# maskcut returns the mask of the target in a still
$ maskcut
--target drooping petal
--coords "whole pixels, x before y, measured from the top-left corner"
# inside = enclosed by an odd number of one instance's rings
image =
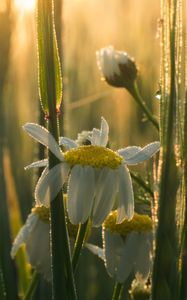
[[[38,204],[42,204],[48,207],[50,202],[51,201],[55,198],[62,188],[64,183],[65,183],[67,176],[68,176],[69,168],[68,164],[64,163],[59,163],[51,169],[46,172],[46,174],[42,174],[42,175],[38,181],[35,191],[35,198]]]
[[[128,168],[124,165],[123,165],[119,167],[119,199],[117,213],[118,211],[117,218],[117,223],[121,223],[124,219],[125,218],[131,219],[133,217],[134,211],[134,195],[133,190],[131,177]]]
[[[65,137],[60,137],[59,140],[59,145],[62,145],[66,147],[67,149],[68,150],[74,148],[78,147],[77,146],[77,143],[73,140],[69,138]]]
[[[26,242],[26,248],[29,261],[32,266],[32,267],[36,268],[36,271],[42,274],[46,280],[51,281],[51,268],[50,257],[51,259],[50,250],[50,227],[49,223],[44,222],[39,219],[38,218],[37,224],[30,234],[27,241]]]
[[[124,158],[125,161],[133,156],[142,150],[142,148],[137,146],[131,146],[124,148],[120,149],[117,151],[119,154],[120,155]]]
[[[101,146],[105,147],[107,145],[108,141],[109,127],[107,122],[102,116],[101,120],[101,124],[100,137],[100,142],[99,146]]]
[[[71,174],[69,181],[68,194],[68,198],[67,207],[69,218],[72,224],[84,223],[88,218],[90,216],[93,204],[95,185],[95,180],[94,171],[92,167],[88,166],[75,165],[72,169]]]
[[[38,220],[38,216],[34,215],[36,214],[31,213],[27,218],[25,225],[21,228],[13,243],[13,245],[11,251],[11,257],[14,258],[18,250],[22,244],[26,242],[29,237],[30,234],[34,228]]]
[[[106,167],[101,170],[98,180],[96,184],[95,197],[93,211],[93,226],[100,226],[111,210],[113,206],[115,197],[117,192],[117,184],[118,182],[117,171]]]
[[[150,271],[150,267],[151,263],[150,264],[151,258],[150,260],[151,242],[151,234],[149,233],[139,233],[139,244],[137,251],[137,255],[134,268],[138,278],[140,278],[140,280],[144,280],[145,281],[148,277]]]
[[[37,124],[33,123],[26,123],[23,127],[26,132],[33,138],[48,148],[58,159],[62,161],[63,159],[63,155],[56,141],[50,132],[45,128]]]
[[[31,168],[40,167],[44,167],[48,166],[48,159],[44,159],[39,161],[34,162],[29,165],[28,165],[23,169],[28,170]]]
[[[111,233],[111,232],[107,230],[103,230],[103,245],[105,257],[105,264],[108,274],[116,279],[117,274],[117,270],[120,263],[121,263],[121,259],[124,247],[124,241],[119,234],[115,233]]]
[[[104,253],[104,249],[97,246],[93,244],[87,243],[85,244],[85,248],[86,248],[91,251],[94,255],[96,255],[101,259],[104,261],[104,256],[105,258]]]
[[[125,239],[122,252],[118,266],[116,272],[116,277],[117,281],[121,283],[125,282],[128,277],[130,274],[130,273],[134,272],[134,265],[137,253],[137,248],[138,250],[139,244],[138,233],[133,232],[129,234]]]
[[[132,156],[128,159],[126,157],[125,163],[129,165],[132,165],[137,164],[146,160],[152,157],[155,153],[159,151],[160,147],[160,142],[154,142],[147,145],[134,155]]]

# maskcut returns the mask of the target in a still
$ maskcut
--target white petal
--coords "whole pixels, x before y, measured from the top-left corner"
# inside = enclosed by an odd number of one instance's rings
[[[90,139],[92,145],[100,145],[100,131],[101,130],[94,128],[92,132],[92,135]]]
[[[76,165],[72,168],[71,173],[71,175],[69,180],[68,195],[67,209],[68,211],[70,221],[74,224],[83,223],[87,220],[91,213],[92,208],[93,204],[95,185],[95,181],[94,172],[93,168],[89,166],[84,166]]]
[[[50,256],[51,258],[50,251],[50,228],[49,223],[44,222],[39,219],[38,220],[37,224],[30,234],[28,239],[26,242],[26,248],[30,264],[40,273],[43,275],[46,280],[50,281],[51,279],[51,269]]]
[[[109,127],[107,122],[102,116],[101,121],[101,125],[100,136],[101,134],[100,139],[100,146],[106,147],[106,146],[108,142]]]
[[[62,189],[63,185],[66,180],[69,170],[69,166],[65,163],[60,163],[55,166],[44,174],[42,172],[42,174],[36,186],[35,193],[35,198],[38,204],[42,204],[48,207],[51,200],[52,201],[60,191]]]
[[[98,256],[100,259],[104,260],[104,249],[92,244],[88,243],[86,243],[85,246],[88,250],[90,250],[93,254]]]
[[[126,281],[126,280],[132,271],[134,272],[134,266],[137,254],[137,250],[139,245],[138,233],[132,232],[126,237],[124,241],[124,245],[122,253],[118,267],[116,273],[116,277],[117,281],[121,283]]]
[[[124,159],[125,160],[130,158],[142,150],[142,148],[140,147],[134,146],[130,146],[125,148],[120,149],[117,151]]]
[[[155,153],[159,151],[160,147],[160,142],[154,142],[147,145],[143,148],[137,153],[128,159],[125,160],[125,163],[131,165],[133,165],[139,163],[152,157]]]
[[[119,168],[119,200],[117,212],[118,212],[117,217],[117,223],[119,223],[123,222],[124,218],[132,219],[134,212],[134,195],[133,190],[131,177],[128,168],[124,165],[120,167]]]
[[[37,161],[32,163],[24,168],[26,170],[30,169],[31,168],[40,167],[44,167],[48,166],[48,159],[42,159],[44,160]]]
[[[65,146],[68,150],[74,148],[78,147],[77,146],[77,143],[73,140],[69,138],[65,137],[60,137],[59,140],[59,145],[61,145]]]
[[[111,210],[113,206],[115,197],[117,192],[117,188],[118,180],[117,171],[111,169],[107,167],[104,167],[100,173],[96,186],[94,205],[93,212],[93,226],[100,226]]]
[[[123,252],[124,246],[124,241],[119,234],[115,233],[111,233],[111,232],[107,230],[103,230],[103,240],[104,244],[103,245],[105,256],[105,264],[107,271],[110,275],[116,279],[117,272],[119,265],[121,262],[121,257]]]
[[[11,257],[14,258],[18,250],[22,244],[26,242],[29,237],[30,234],[34,228],[38,220],[38,216],[33,213],[31,213],[27,218],[25,225],[21,228],[13,243],[13,245],[11,251]]]
[[[141,280],[146,280],[149,274],[150,270],[150,258],[151,244],[151,240],[150,235],[145,233],[141,233],[140,235],[139,233],[139,242],[137,250],[137,255],[135,265],[135,273],[139,276]]]
[[[50,132],[45,128],[37,124],[33,123],[26,123],[23,127],[25,131],[27,131],[28,134],[37,141],[44,145],[45,146],[50,149],[50,150],[58,159],[62,161],[63,159],[63,155],[56,141]]]

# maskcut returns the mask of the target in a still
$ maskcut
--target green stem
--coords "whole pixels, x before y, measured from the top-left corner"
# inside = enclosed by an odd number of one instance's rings
[[[61,192],[60,192],[50,204],[50,231],[51,253],[52,279],[52,292],[53,300],[72,300],[76,299],[76,294],[72,269],[71,260],[69,241],[65,217],[65,211],[64,207],[63,196]],[[42,75],[43,76],[40,82],[40,92],[45,85],[45,102],[47,100],[47,105],[49,114],[48,127],[49,131],[58,143],[58,131],[56,111],[57,96],[57,92],[56,88],[57,80],[55,71],[57,66],[55,63],[55,44],[54,42],[55,38],[53,14],[53,0],[38,0],[38,41],[39,57],[42,59],[39,65],[40,67],[40,80]],[[49,170],[59,163],[58,159],[49,150]]]
[[[147,106],[145,102],[140,94],[137,84],[138,83],[134,83],[133,88],[132,86],[130,93],[131,91],[131,94],[134,98],[135,100],[142,109],[145,114],[150,122],[151,122],[156,129],[159,130],[159,126],[158,122],[153,115]]]
[[[122,293],[123,289],[123,284],[116,282],[113,293],[112,300],[120,300],[121,298]]]
[[[80,224],[79,227],[74,247],[72,259],[72,264],[73,272],[75,273],[78,262],[79,257],[84,243],[85,237],[86,236],[89,222],[89,218],[84,224]]]
[[[141,178],[133,172],[131,171],[130,173],[132,178],[148,193],[149,193],[151,197],[154,197],[154,193],[153,192],[146,182]]]
[[[184,188],[184,199],[185,205],[184,222],[182,236],[182,262],[181,275],[180,298],[182,300],[186,300],[187,298],[187,137],[186,133],[187,127],[187,92],[186,90],[185,100],[185,104],[184,123],[184,141],[183,145],[184,145],[183,149],[184,163],[183,184]]]
[[[39,273],[35,271],[32,277],[31,282],[27,290],[25,295],[24,300],[32,300],[33,295],[39,283],[40,275]]]

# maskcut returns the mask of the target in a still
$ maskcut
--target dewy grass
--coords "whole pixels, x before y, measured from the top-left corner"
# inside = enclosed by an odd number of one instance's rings
[[[161,125],[160,132],[162,145],[160,165],[160,180],[159,187],[160,189],[158,202],[159,206],[158,215],[158,226],[156,236],[156,247],[153,271],[152,288],[152,300],[158,300],[163,299],[174,300],[178,299],[178,292],[179,288],[178,273],[179,255],[178,246],[176,220],[176,210],[177,192],[179,183],[178,172],[178,167],[176,163],[175,145],[176,141],[176,129],[178,125],[176,122],[176,108],[179,103],[176,87],[176,35],[177,1],[162,1],[162,44],[162,53],[163,57],[162,61],[161,82],[161,100],[160,104],[161,120]]]

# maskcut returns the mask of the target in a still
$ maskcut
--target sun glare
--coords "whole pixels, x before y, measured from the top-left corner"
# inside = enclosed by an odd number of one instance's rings
[[[35,0],[14,0],[16,9],[17,9],[21,11],[30,11],[34,9],[35,5]]]

